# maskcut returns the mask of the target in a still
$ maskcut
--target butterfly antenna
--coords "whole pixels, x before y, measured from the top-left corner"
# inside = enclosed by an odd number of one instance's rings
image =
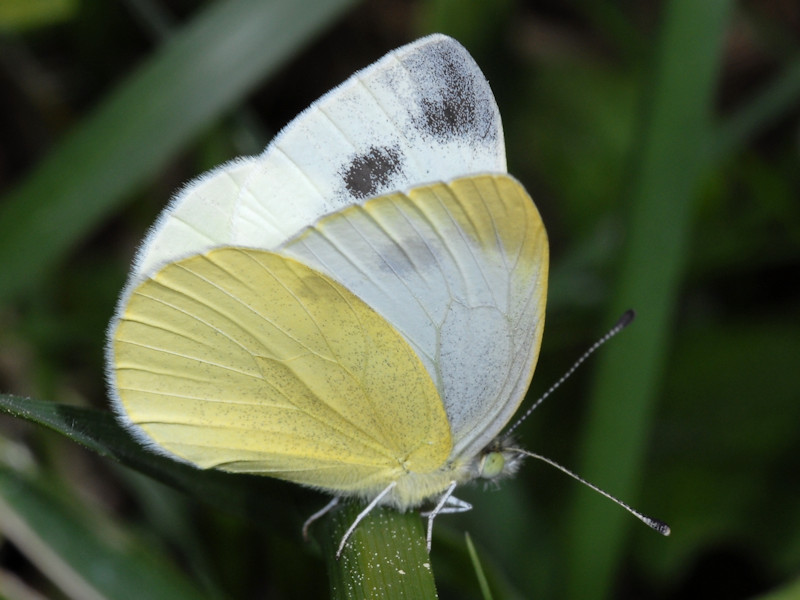
[[[626,510],[655,531],[665,536],[669,536],[671,532],[670,527],[663,521],[645,515],[621,500],[584,479],[570,470],[550,459],[541,455],[518,448],[507,448],[508,451],[512,451],[544,462],[552,466],[598,493],[612,501]]]
[[[608,341],[619,333],[631,323],[635,317],[635,311],[629,308],[620,318],[614,326],[581,355],[569,369],[545,392],[526,410],[524,414],[511,425],[505,433],[506,436],[510,434],[548,397],[570,377],[578,368],[585,361],[597,350]]]

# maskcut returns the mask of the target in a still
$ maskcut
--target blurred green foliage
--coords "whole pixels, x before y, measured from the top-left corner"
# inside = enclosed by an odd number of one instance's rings
[[[9,30],[18,31],[29,29],[35,29],[74,18],[78,10],[78,0],[5,0],[0,6],[0,30],[5,31]]]
[[[459,494],[474,505],[472,513],[438,518],[431,559],[441,598],[482,598],[462,532],[469,531],[494,598],[579,598],[795,597],[800,559],[800,390],[796,368],[800,350],[800,10],[794,0],[629,2],[605,0],[535,1],[261,1],[130,0],[123,3],[37,2],[33,16],[0,19],[0,391],[73,406],[48,413],[49,426],[74,429],[73,439],[91,447],[94,433],[113,426],[104,411],[103,334],[137,242],[179,184],[233,156],[258,152],[278,129],[323,92],[394,47],[433,30],[454,35],[471,50],[495,91],[505,125],[510,169],[531,191],[549,229],[553,258],[548,324],[530,400],[546,389],[625,307],[637,308],[639,320],[522,426],[521,443],[579,471],[595,483],[672,525],[673,535],[663,540],[602,498],[540,464],[529,464],[500,490],[471,488]],[[93,454],[49,430],[0,414],[0,597],[23,598],[35,590],[47,597],[126,598],[144,572],[164,597],[277,598],[324,597],[329,589],[318,542],[302,543],[299,526],[328,498],[279,481],[208,477],[187,481],[178,469],[162,484]],[[18,398],[3,397],[7,411],[21,412]],[[117,459],[136,454],[121,440]],[[158,465],[136,465],[147,472],[160,472]]]

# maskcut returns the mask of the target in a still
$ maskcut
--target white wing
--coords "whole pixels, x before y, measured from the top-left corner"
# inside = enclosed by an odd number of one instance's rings
[[[435,180],[446,180],[469,173],[506,171],[504,141],[499,112],[487,81],[467,51],[454,39],[436,34],[397,49],[324,95],[285,127],[260,156],[230,162],[188,184],[168,206],[141,247],[135,262],[133,277],[138,281],[166,263],[219,246],[233,245],[272,249],[325,214],[378,195]]]
[[[260,157],[242,191],[235,219],[235,244],[270,249],[324,215],[375,196],[432,181],[441,181],[476,172],[506,172],[503,132],[499,112],[486,79],[467,51],[456,40],[435,34],[395,50],[319,99],[287,126]]]
[[[138,251],[133,265],[129,287],[153,274],[166,264],[226,244],[231,238],[232,216],[241,187],[248,175],[255,159],[249,157],[234,160],[220,166],[195,179],[178,192],[153,225]]]

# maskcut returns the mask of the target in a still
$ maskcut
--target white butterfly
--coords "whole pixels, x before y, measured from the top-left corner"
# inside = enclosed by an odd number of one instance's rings
[[[495,478],[513,472],[521,455],[498,436],[520,404],[532,377],[542,336],[548,272],[548,240],[538,212],[522,186],[507,174],[500,116],[487,81],[465,49],[450,37],[433,35],[393,51],[319,99],[287,126],[259,156],[234,160],[189,183],[171,202],[141,245],[109,331],[108,374],[116,414],[141,441],[157,451],[201,467],[270,475],[331,492],[335,499],[351,496],[405,510],[430,501],[429,537],[433,515],[471,508],[451,495],[457,485],[478,478]]]

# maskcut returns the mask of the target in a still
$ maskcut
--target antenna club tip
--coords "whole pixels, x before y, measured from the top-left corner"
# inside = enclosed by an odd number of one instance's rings
[[[665,537],[671,535],[671,529],[665,522],[649,517],[648,516],[647,523],[651,528]]]
[[[627,326],[635,319],[636,313],[634,309],[628,309],[620,318],[617,323],[617,327],[622,328]]]

